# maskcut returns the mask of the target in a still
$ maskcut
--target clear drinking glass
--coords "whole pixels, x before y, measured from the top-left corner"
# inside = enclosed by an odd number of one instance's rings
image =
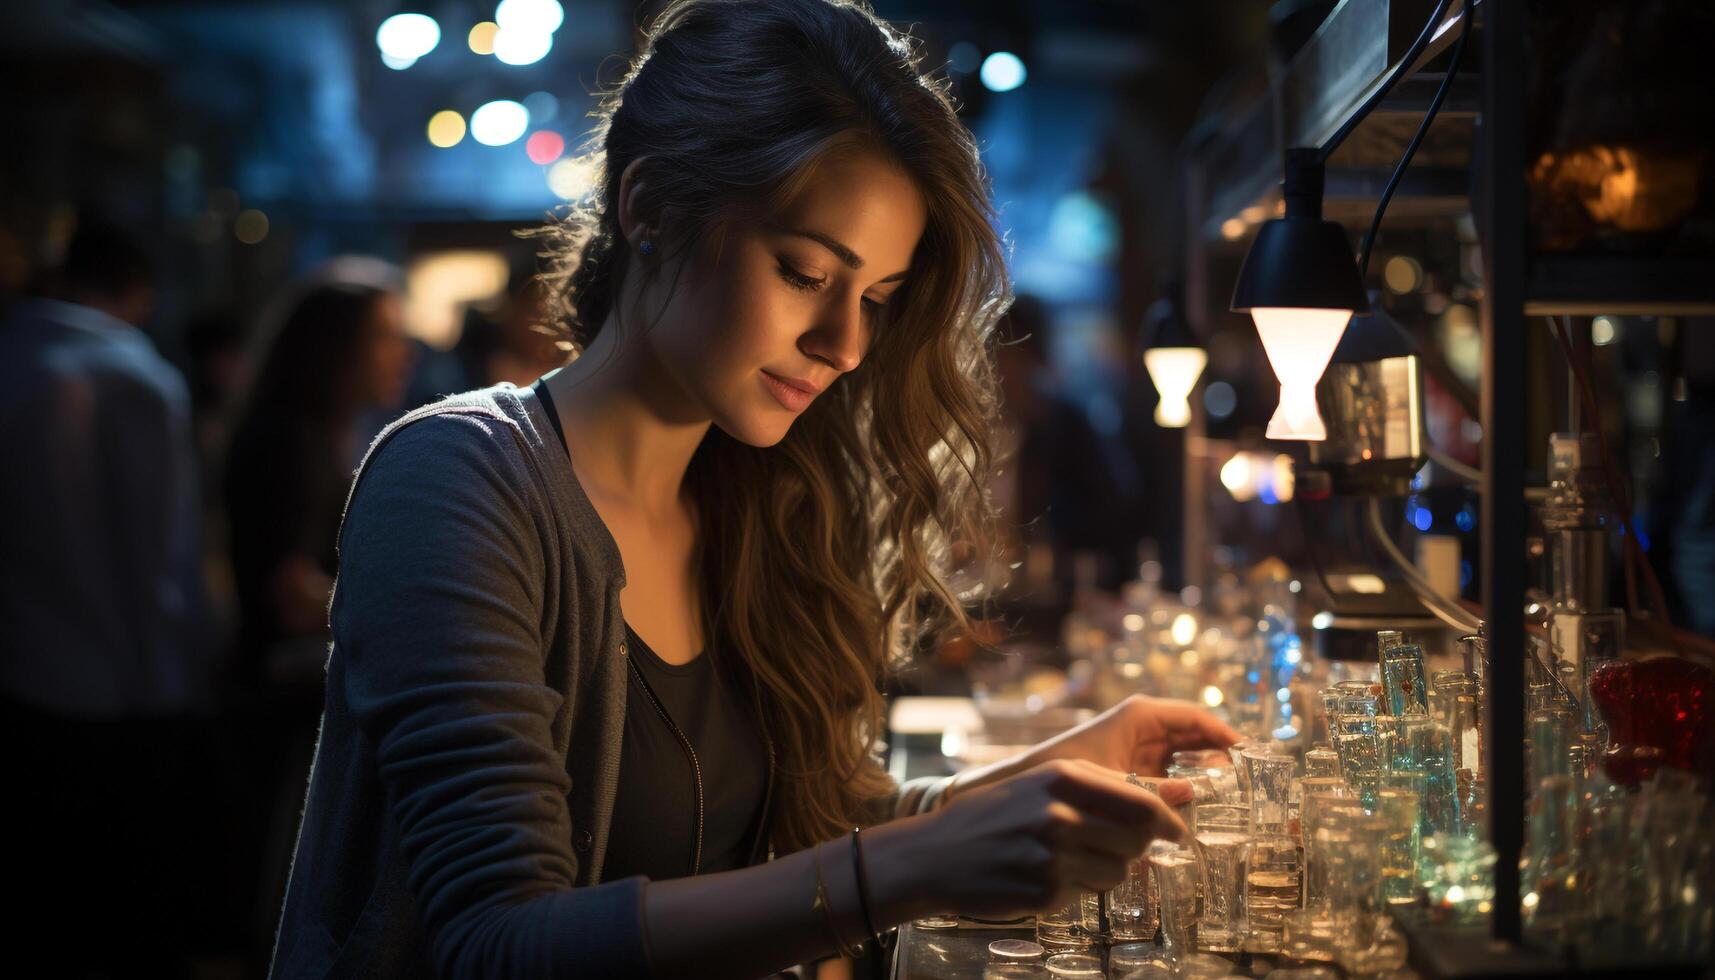
[[[1373,937],[1381,909],[1381,849],[1376,844],[1385,835],[1386,821],[1363,812],[1332,808],[1324,813],[1322,822],[1316,832],[1318,848],[1327,868],[1329,908],[1334,929],[1333,938],[1337,954],[1353,949],[1367,948]]]
[[[1384,785],[1378,790],[1376,814],[1386,822],[1381,850],[1382,899],[1387,906],[1415,904],[1419,848],[1419,818],[1420,796],[1417,791],[1392,785]],[[1405,773],[1400,775],[1421,779],[1421,773]]]
[[[1309,777],[1339,777],[1339,754],[1330,747],[1319,746],[1304,752],[1304,776]]]
[[[1099,932],[1096,895],[1087,892],[1075,895],[1066,904],[1038,914],[1036,918],[1036,941],[1051,952],[1087,950],[1094,944],[1094,936]]]
[[[1477,690],[1475,678],[1462,669],[1445,669],[1433,671],[1432,682],[1429,698],[1429,714],[1444,724],[1451,724],[1452,703],[1458,695],[1475,695]]]
[[[1112,940],[1119,943],[1148,940],[1154,937],[1158,924],[1157,890],[1152,882],[1153,874],[1147,859],[1141,857],[1129,863],[1127,879],[1107,893],[1109,933]]]
[[[1250,809],[1248,805],[1223,803],[1209,803],[1196,805],[1192,811],[1190,829],[1194,835],[1206,829],[1213,831],[1248,832],[1250,825]]]
[[[1197,855],[1190,847],[1158,840],[1149,847],[1148,858],[1155,872],[1159,891],[1159,907],[1164,951],[1176,960],[1194,951],[1195,941],[1197,896],[1201,877],[1201,864]]]
[[[1363,807],[1351,790],[1343,785],[1320,792],[1307,792],[1304,797],[1301,821],[1304,837],[1305,859],[1305,908],[1320,913],[1326,912],[1329,902],[1329,888],[1327,863],[1322,854],[1322,845],[1316,836],[1330,810],[1342,808],[1357,815],[1363,815]]]
[[[1292,757],[1253,750],[1244,751],[1241,758],[1247,773],[1251,801],[1248,828],[1253,834],[1280,835],[1287,832],[1288,808],[1296,762]]]
[[[1389,767],[1387,745],[1378,733],[1374,730],[1367,732],[1351,732],[1337,736],[1337,743],[1341,752],[1342,768],[1346,781],[1364,801],[1366,806],[1373,806],[1375,790],[1381,773]]]
[[[1244,900],[1248,930],[1242,947],[1248,952],[1271,953],[1280,951],[1284,917],[1299,908],[1301,899],[1301,851],[1296,838],[1282,835],[1254,835],[1244,866]]]
[[[1099,980],[1105,976],[1100,956],[1081,953],[1069,952],[1049,956],[1046,962],[1048,975],[1052,977],[1085,978],[1092,980]]]
[[[1246,855],[1253,837],[1246,831],[1199,829],[1194,839],[1203,864],[1203,906],[1198,926],[1197,943],[1199,949],[1214,952],[1235,952],[1241,949],[1246,929],[1242,874]]]

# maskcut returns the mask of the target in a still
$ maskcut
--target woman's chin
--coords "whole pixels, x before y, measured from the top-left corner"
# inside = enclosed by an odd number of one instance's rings
[[[735,440],[756,448],[771,448],[784,439],[796,417],[783,411],[766,411],[762,412],[749,412],[727,420],[716,419],[715,424]]]

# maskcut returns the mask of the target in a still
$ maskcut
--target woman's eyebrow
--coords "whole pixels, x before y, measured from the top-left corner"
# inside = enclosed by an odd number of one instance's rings
[[[824,246],[850,268],[854,270],[860,269],[866,264],[863,259],[842,243],[831,237],[817,231],[802,229],[784,229],[785,234],[809,238]],[[886,283],[904,279],[908,271],[901,271],[881,279],[878,283]]]

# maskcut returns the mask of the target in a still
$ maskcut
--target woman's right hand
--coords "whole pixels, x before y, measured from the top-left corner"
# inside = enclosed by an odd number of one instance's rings
[[[1154,793],[1126,782],[1123,773],[1081,760],[1056,760],[1041,764],[1007,779],[962,793],[943,808],[924,816],[913,851],[930,857],[932,867],[919,869],[930,895],[925,896],[938,910],[988,917],[1015,917],[1064,905],[1081,891],[1108,891],[1125,879],[1129,863],[1140,857],[1154,838],[1182,840],[1189,836],[1181,819]]]

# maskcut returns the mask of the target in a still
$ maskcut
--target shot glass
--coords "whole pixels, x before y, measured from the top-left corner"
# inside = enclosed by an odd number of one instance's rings
[[[1154,938],[1158,925],[1158,909],[1157,890],[1153,883],[1153,873],[1147,859],[1141,857],[1130,862],[1126,879],[1107,893],[1109,936],[1114,943],[1146,941]]]
[[[1246,770],[1251,798],[1249,828],[1251,833],[1263,835],[1284,835],[1287,831],[1289,803],[1296,763],[1293,757],[1246,749],[1241,756]]]
[[[1305,863],[1304,883],[1305,887],[1304,903],[1306,908],[1320,914],[1326,914],[1330,903],[1329,890],[1328,863],[1324,855],[1324,845],[1317,835],[1331,811],[1344,810],[1348,816],[1365,814],[1361,802],[1343,785],[1325,792],[1307,793],[1304,799],[1302,822],[1304,837]]]
[[[1247,853],[1253,838],[1247,831],[1199,829],[1194,839],[1203,867],[1203,907],[1198,926],[1197,944],[1199,949],[1211,952],[1236,952],[1241,949],[1246,930],[1246,921],[1242,874]]]
[[[1242,948],[1251,953],[1275,953],[1280,951],[1285,916],[1297,910],[1301,903],[1301,852],[1297,839],[1282,835],[1254,835],[1245,861],[1243,892],[1247,929]]]
[[[1087,950],[1092,947],[1099,932],[1097,896],[1093,893],[1080,893],[1073,896],[1065,905],[1037,914],[1035,941],[1051,953]]]
[[[1164,951],[1175,961],[1195,951],[1197,922],[1196,917],[1197,899],[1201,874],[1201,862],[1193,848],[1158,840],[1148,849],[1148,858],[1155,872],[1159,890],[1159,908]]]
[[[1317,746],[1305,752],[1304,759],[1304,776],[1309,777],[1339,777],[1339,754],[1330,747]]]
[[[1192,817],[1189,828],[1194,835],[1205,830],[1236,832],[1241,833],[1250,831],[1250,807],[1246,805],[1223,803],[1209,803],[1196,805],[1192,811]]]
[[[1420,794],[1414,790],[1386,784],[1377,790],[1376,814],[1385,821],[1381,850],[1381,898],[1386,906],[1412,905],[1416,900],[1419,853],[1419,818]],[[1408,773],[1403,775],[1421,778],[1421,773]]]

